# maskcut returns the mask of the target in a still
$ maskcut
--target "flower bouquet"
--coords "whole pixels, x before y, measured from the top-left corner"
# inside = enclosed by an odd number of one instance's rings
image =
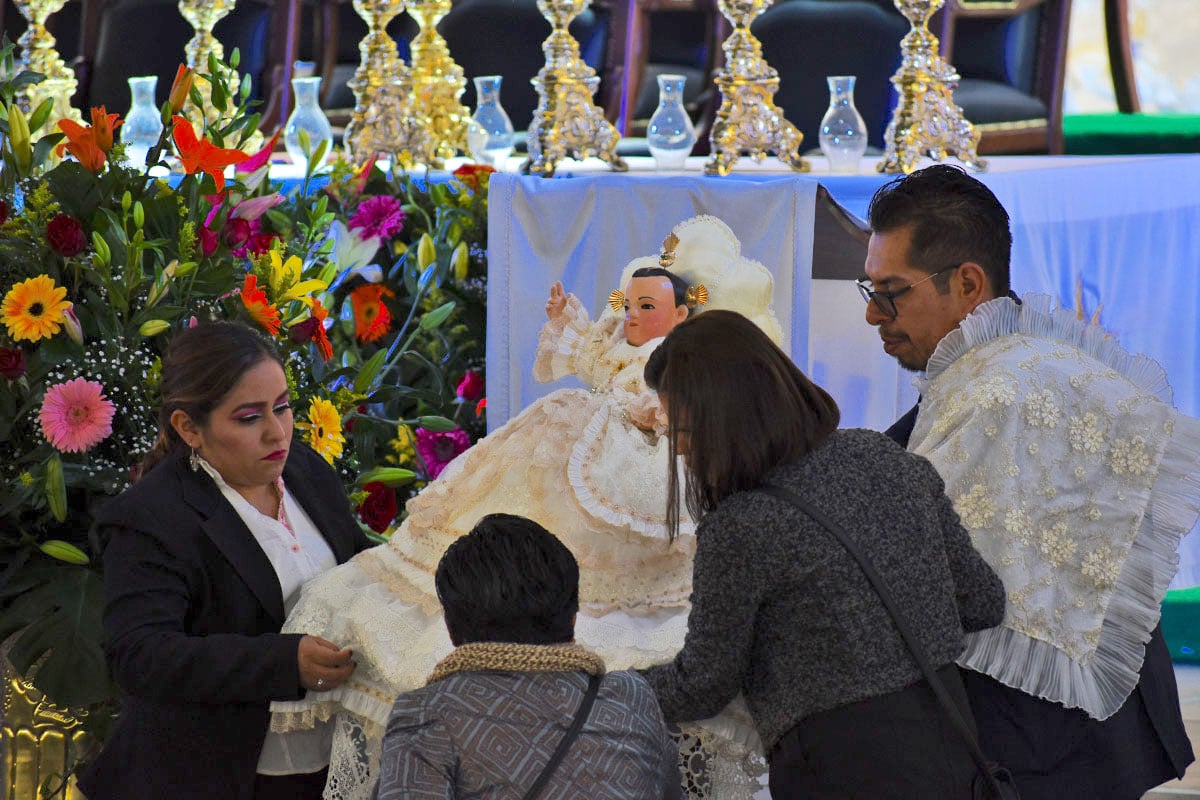
[[[246,152],[258,125],[247,82],[231,84],[237,51],[226,65],[211,58],[204,73],[181,67],[162,113],[165,130],[143,165],[129,166],[115,133],[123,122],[102,107],[90,110],[90,126],[60,121],[51,132],[47,103],[26,116],[14,97],[39,76],[12,70],[11,44],[0,49],[7,77],[0,80],[0,362],[0,634],[13,667],[58,705],[84,710],[92,733],[102,739],[116,701],[102,647],[101,543],[91,527],[94,508],[135,480],[137,466],[154,441],[160,356],[173,331],[204,319],[235,318],[249,321],[274,338],[283,354],[300,434],[344,476],[350,501],[373,532],[387,533],[399,512],[399,494],[432,477],[447,452],[468,445],[482,429],[481,385],[485,189],[460,181],[441,187],[338,162],[325,192],[312,192],[309,182],[325,154],[314,153],[304,187],[285,198],[267,179],[273,137],[258,153]],[[217,119],[194,125],[188,110],[202,102],[193,82],[206,80]],[[171,166],[179,173],[166,180],[149,174],[153,167]]]

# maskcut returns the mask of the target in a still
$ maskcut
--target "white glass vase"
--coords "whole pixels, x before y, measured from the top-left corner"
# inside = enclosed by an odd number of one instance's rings
[[[302,167],[307,174],[309,155],[316,151],[321,142],[325,142],[324,153],[329,155],[333,137],[331,125],[318,103],[319,89],[321,78],[317,76],[293,77],[292,83],[295,106],[286,123],[284,134],[285,147],[293,163]],[[307,133],[308,147],[307,152],[301,141],[301,131]]]
[[[470,121],[467,132],[468,151],[476,163],[489,165],[499,170],[503,169],[505,161],[512,153],[515,139],[514,128],[509,117],[500,103],[499,95],[502,78],[498,75],[474,77],[477,101],[477,108]]]
[[[146,169],[146,163],[149,152],[158,142],[163,130],[160,111],[155,102],[157,75],[128,77],[131,94],[131,106],[120,129],[120,137],[126,148],[126,158],[130,166],[136,169]]]
[[[867,147],[867,132],[865,124],[854,104],[854,87],[857,76],[828,76],[826,80],[830,91],[830,105],[821,122],[819,141],[821,149],[828,160],[831,172],[856,172]]]
[[[659,88],[659,103],[647,127],[647,145],[658,169],[682,169],[696,142],[696,136],[693,124],[683,104],[683,92],[686,79],[683,75],[663,74],[657,77]]]

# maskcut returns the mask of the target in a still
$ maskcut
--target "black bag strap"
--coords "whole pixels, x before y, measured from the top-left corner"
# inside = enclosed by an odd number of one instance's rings
[[[599,691],[602,676],[596,675],[589,675],[589,682],[585,695],[569,729],[560,741],[556,749],[535,781],[524,796],[524,800],[535,800],[540,794],[572,744],[579,734],[590,712]]]
[[[940,678],[929,661],[923,647],[912,631],[892,595],[884,579],[878,574],[873,564],[855,541],[848,537],[843,529],[794,491],[778,485],[768,484],[760,487],[758,491],[773,496],[798,508],[825,528],[854,558],[880,598],[924,677],[955,728],[967,743],[969,752],[979,771],[984,777],[996,798],[1004,796],[987,759]]]

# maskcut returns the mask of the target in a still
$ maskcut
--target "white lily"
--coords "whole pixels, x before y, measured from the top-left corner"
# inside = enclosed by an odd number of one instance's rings
[[[380,237],[360,238],[355,230],[348,229],[341,220],[333,222],[330,228],[330,236],[334,242],[334,248],[330,256],[331,260],[339,266],[340,272],[329,288],[334,288],[350,277],[359,276],[369,283],[380,283],[383,279],[383,269],[378,264],[370,263],[380,248]]]

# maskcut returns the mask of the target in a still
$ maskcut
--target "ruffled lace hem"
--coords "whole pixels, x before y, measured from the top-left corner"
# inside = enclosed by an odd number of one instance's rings
[[[1162,600],[1179,563],[1178,549],[1181,538],[1190,532],[1200,513],[1200,421],[1174,414],[1172,431],[1166,442],[1145,510],[1118,577],[1100,629],[1098,644],[1086,659],[1074,659],[1055,646],[1005,626],[969,634],[967,647],[958,663],[1030,694],[1083,710],[1096,719],[1105,720],[1122,706],[1137,682],[1150,634],[1160,617]],[[915,382],[923,393],[930,382],[967,351],[1003,335],[1020,334],[1072,345],[1118,373],[1146,393],[1170,406],[1172,392],[1164,370],[1154,359],[1129,353],[1099,328],[1077,320],[1071,310],[1055,307],[1052,298],[1033,294],[1020,305],[1005,297],[983,304],[939,344],[929,362],[929,370]]]
[[[1177,415],[1174,434],[1168,442],[1149,504],[1122,568],[1101,627],[1099,643],[1087,662],[1078,662],[1051,645],[1003,626],[967,635],[968,646],[959,660],[960,665],[988,674],[1003,683],[1033,695],[1081,709],[1098,720],[1106,719],[1121,708],[1136,684],[1152,629],[1159,622],[1162,601],[1178,565],[1178,548],[1181,538],[1191,531],[1200,511],[1200,421]]]
[[[604,460],[604,453],[611,443],[606,441],[606,429],[613,421],[613,406],[605,405],[596,410],[573,447],[567,465],[567,477],[577,502],[585,512],[618,530],[623,529],[664,545],[670,540],[665,521],[665,498],[659,513],[639,512],[626,500],[602,489],[592,478],[592,473]],[[681,534],[693,535],[696,527],[691,519],[680,519],[679,530]],[[619,419],[615,424],[624,425]],[[662,446],[666,450],[665,441]],[[652,459],[650,463],[658,463]]]
[[[1004,335],[1021,334],[1071,345],[1119,373],[1145,392],[1169,405],[1173,402],[1172,391],[1165,372],[1158,362],[1142,354],[1131,354],[1101,328],[1077,319],[1073,310],[1059,307],[1051,296],[1032,294],[1022,298],[1020,304],[1007,297],[994,299],[978,306],[959,326],[944,337],[935,349],[924,372],[913,380],[919,392],[924,393],[928,384],[970,349]]]

